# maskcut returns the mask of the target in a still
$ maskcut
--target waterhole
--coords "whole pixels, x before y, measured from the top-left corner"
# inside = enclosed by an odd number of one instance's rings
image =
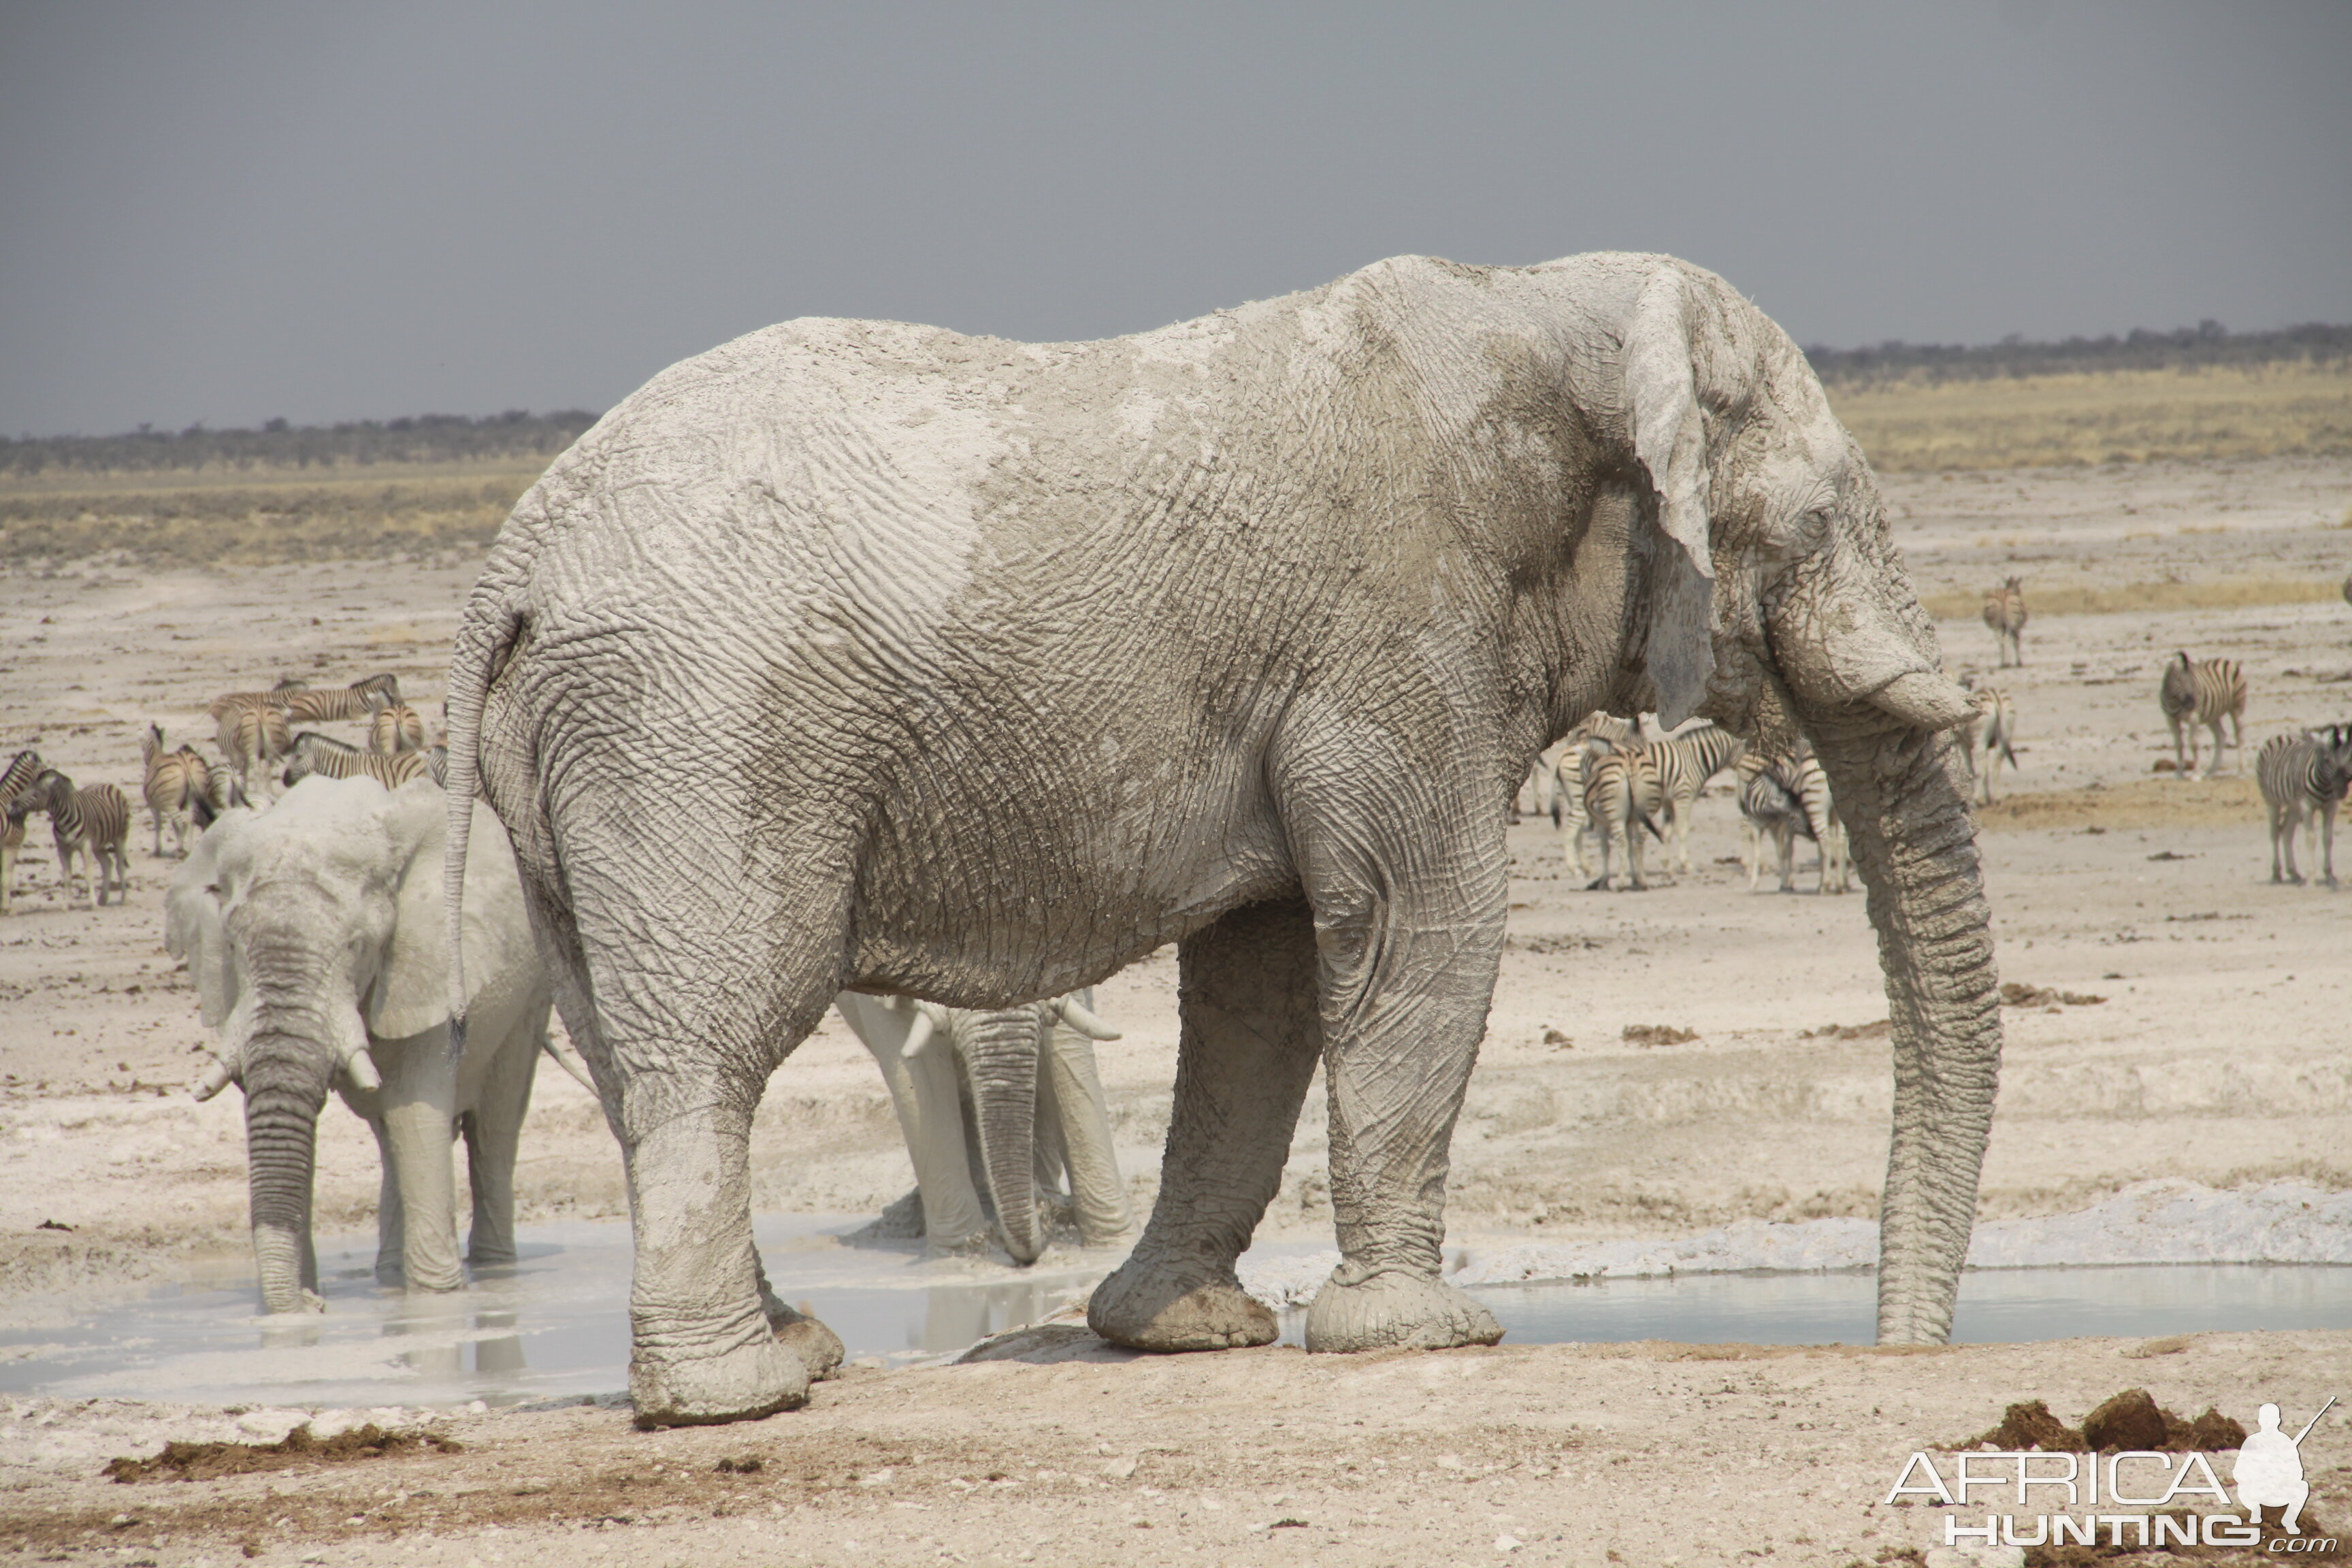
[[[334,1238],[320,1245],[322,1313],[257,1317],[249,1264],[226,1263],[207,1276],[41,1327],[0,1330],[0,1393],[276,1405],[501,1405],[615,1393],[625,1386],[630,1243],[625,1225],[583,1223],[521,1227],[519,1264],[481,1272],[464,1291],[416,1296],[375,1285],[373,1237]],[[917,1245],[848,1247],[837,1238],[858,1222],[841,1216],[767,1216],[757,1227],[762,1253],[779,1292],[838,1331],[850,1353],[898,1363],[950,1352],[1066,1307],[1119,1260],[1118,1252],[1056,1249],[1029,1271],[979,1258],[924,1258]],[[2352,1266],[2168,1265],[1974,1270],[1964,1276],[1953,1337],[1963,1343],[2027,1341],[2092,1335],[2147,1337],[2209,1331],[2337,1328],[2352,1325]],[[1474,1287],[1516,1343],[1672,1340],[1685,1342],[1867,1343],[1874,1338],[1874,1278],[1864,1270],[1821,1273],[1757,1272]],[[1305,1312],[1282,1313],[1286,1341],[1299,1342]],[[1270,1243],[1258,1257],[1305,1254],[1312,1247]]]

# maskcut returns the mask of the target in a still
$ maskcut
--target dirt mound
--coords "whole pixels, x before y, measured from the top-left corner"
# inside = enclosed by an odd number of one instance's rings
[[[110,1460],[100,1473],[121,1484],[168,1479],[204,1481],[230,1476],[279,1470],[299,1465],[336,1464],[427,1452],[452,1454],[463,1451],[458,1442],[431,1433],[388,1432],[373,1423],[322,1439],[313,1436],[308,1426],[298,1427],[276,1444],[168,1442],[159,1455],[145,1460],[122,1456]]]
[[[2238,1448],[2248,1436],[2241,1424],[2210,1407],[2192,1421],[2160,1408],[2144,1388],[2121,1391],[2092,1409],[2079,1428],[2064,1426],[2040,1399],[2008,1405],[2002,1420],[1992,1429],[1954,1447],[1969,1450],[1990,1445],[2003,1451],[2084,1452],[2218,1452]]]
[[[1697,1031],[1660,1025],[1625,1026],[1622,1037],[1626,1042],[1646,1047],[1676,1045],[1692,1042],[1699,1038]]]

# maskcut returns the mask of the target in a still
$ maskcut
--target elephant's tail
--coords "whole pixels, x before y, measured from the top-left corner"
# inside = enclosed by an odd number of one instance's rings
[[[468,600],[458,631],[450,668],[445,712],[446,725],[445,901],[448,986],[448,1041],[453,1058],[463,1052],[466,1037],[467,992],[462,942],[464,889],[474,805],[480,789],[480,732],[488,685],[514,644],[523,620],[521,593],[528,546],[515,537],[518,531],[510,520]]]

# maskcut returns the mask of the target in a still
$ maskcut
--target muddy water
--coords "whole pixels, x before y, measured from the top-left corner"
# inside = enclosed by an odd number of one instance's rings
[[[616,1393],[625,1385],[630,1246],[625,1225],[524,1226],[518,1266],[483,1272],[464,1292],[417,1297],[375,1286],[373,1237],[343,1237],[320,1248],[322,1314],[257,1318],[250,1272],[231,1268],[51,1327],[0,1331],[0,1393],[280,1405],[502,1405]],[[898,1363],[950,1352],[1067,1306],[1119,1260],[1118,1252],[1055,1249],[1030,1271],[974,1258],[924,1258],[918,1245],[849,1247],[837,1238],[856,1223],[835,1216],[789,1215],[762,1220],[759,1243],[780,1293],[834,1327],[852,1354]],[[2150,1336],[2221,1330],[2337,1328],[2352,1325],[2352,1267],[2210,1265],[1979,1270],[1964,1277],[1954,1339],[1968,1342],[2022,1342],[2088,1335]],[[1751,1273],[1475,1288],[1516,1342],[1660,1339],[1690,1342],[1864,1343],[1874,1338],[1874,1279],[1869,1273]],[[1285,1339],[1297,1343],[1305,1313],[1284,1313]]]

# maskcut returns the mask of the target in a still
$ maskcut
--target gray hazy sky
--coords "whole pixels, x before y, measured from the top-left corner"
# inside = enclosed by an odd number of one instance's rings
[[[1810,0],[1784,5],[856,4],[0,4],[0,432],[40,434],[577,405],[602,409],[667,363],[773,321],[806,314],[898,318],[1041,341],[1121,333],[1309,285],[1400,251],[1510,264],[1598,248],[1664,249],[1721,271],[1808,344],[2051,337],[2220,320],[2239,330],[2352,317],[2352,4],[2136,0]]]

